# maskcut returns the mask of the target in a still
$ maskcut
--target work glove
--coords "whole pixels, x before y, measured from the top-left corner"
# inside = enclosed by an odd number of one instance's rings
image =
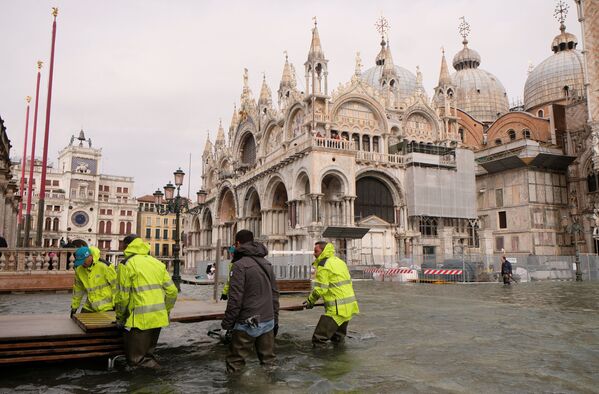
[[[273,333],[274,337],[276,337],[278,333],[279,327],[278,323],[275,323],[274,327],[273,328]]]
[[[77,309],[71,309],[70,314],[70,318],[73,318],[74,314],[75,316],[76,310]]]
[[[315,306],[312,303],[306,300],[301,304],[303,305],[305,309],[311,309]]]
[[[220,300],[224,300],[224,301],[228,300],[228,295],[224,294],[222,294],[221,293]]]

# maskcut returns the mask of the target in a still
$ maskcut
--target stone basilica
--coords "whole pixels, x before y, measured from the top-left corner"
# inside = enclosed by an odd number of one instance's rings
[[[382,18],[380,50],[371,67],[364,67],[358,52],[352,79],[332,91],[328,84],[328,60],[315,22],[304,68],[306,92],[298,90],[295,68],[286,57],[276,98],[264,79],[257,102],[253,97],[245,70],[239,107],[234,109],[227,137],[221,123],[214,143],[207,139],[203,156],[203,210],[189,221],[186,267],[225,253],[236,231],[249,228],[273,251],[311,251],[314,241],[324,238],[333,242],[351,264],[378,263],[409,258],[417,265],[428,258],[439,260],[457,257],[464,253],[489,256],[501,252],[529,254],[572,254],[576,248],[582,252],[595,252],[599,183],[597,172],[599,152],[597,63],[589,62],[588,81],[585,76],[585,57],[578,47],[578,38],[566,31],[564,3],[558,3],[560,30],[550,45],[553,53],[530,72],[524,90],[524,106],[510,108],[504,87],[494,74],[481,68],[482,56],[468,45],[469,27],[463,18],[460,28],[464,46],[453,58],[451,74],[444,52],[441,57],[438,84],[428,96],[418,69],[415,74],[395,64]],[[597,58],[599,5],[585,0],[576,2],[581,17],[587,55]],[[216,250],[217,239],[221,239],[221,251]]]

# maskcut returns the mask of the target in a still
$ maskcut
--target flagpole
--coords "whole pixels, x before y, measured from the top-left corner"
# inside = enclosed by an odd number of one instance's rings
[[[26,116],[25,131],[23,147],[23,152],[21,164],[21,173],[19,193],[20,199],[18,209],[17,224],[18,222],[17,233],[17,246],[19,247],[23,246],[22,244],[23,216],[23,198],[24,186],[25,170],[27,159],[28,129],[29,121],[30,105],[31,97],[27,95],[26,100],[27,103],[26,108]]]
[[[47,166],[48,146],[50,122],[52,91],[53,75],[55,49],[56,29],[56,18],[58,14],[58,8],[54,7],[53,6],[52,11],[53,18],[54,16],[52,31],[51,52],[50,61],[49,76],[46,112],[46,117],[43,152],[42,167],[40,186],[40,194],[38,208],[38,217],[36,239],[36,244],[38,247],[42,247],[42,233],[44,217],[46,189],[46,174]]]
[[[34,179],[35,153],[35,149],[37,129],[37,121],[39,98],[39,91],[41,74],[41,70],[43,62],[39,61],[37,63],[38,70],[36,84],[36,88],[34,112],[33,134],[32,135],[31,153],[29,167],[28,189],[27,194],[27,207],[25,219],[25,231],[23,244],[24,248],[29,246],[29,240],[31,225],[31,217],[32,195]]]

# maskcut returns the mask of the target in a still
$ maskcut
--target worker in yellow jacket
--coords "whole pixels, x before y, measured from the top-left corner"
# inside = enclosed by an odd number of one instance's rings
[[[335,256],[335,249],[332,243],[322,241],[315,243],[314,252],[316,259],[313,263],[316,271],[316,277],[313,283],[313,290],[304,304],[310,310],[321,297],[325,306],[325,314],[321,316],[313,334],[312,341],[314,346],[324,345],[329,339],[334,343],[342,343],[347,333],[348,324],[354,315],[360,312],[353,288],[351,278],[346,263],[341,259]]]
[[[71,307],[71,317],[80,306],[84,297],[87,297],[81,310],[84,312],[102,312],[114,309],[114,293],[116,286],[116,273],[113,267],[100,261],[100,250],[95,247],[89,247],[86,246],[78,248],[75,252],[75,280],[73,288]]]
[[[118,280],[115,301],[117,326],[124,328],[124,341],[126,358],[130,366],[135,366],[159,367],[153,354],[160,334],[161,328],[169,325],[169,314],[176,301],[178,291],[166,269],[165,264],[149,255],[150,246],[135,234],[126,236],[123,241],[125,248],[124,252],[125,258],[118,266],[117,279]]]

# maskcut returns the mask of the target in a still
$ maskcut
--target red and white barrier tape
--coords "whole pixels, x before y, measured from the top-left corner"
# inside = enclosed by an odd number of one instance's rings
[[[425,275],[460,275],[462,274],[462,270],[454,269],[453,270],[447,269],[427,269],[422,273]]]

